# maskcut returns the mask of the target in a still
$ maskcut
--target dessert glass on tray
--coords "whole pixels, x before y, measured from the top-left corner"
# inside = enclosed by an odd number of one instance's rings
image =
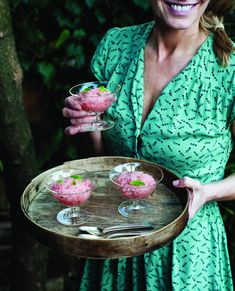
[[[146,166],[145,162],[132,162],[118,165],[111,170],[109,175],[110,179],[114,184],[122,195],[124,197],[128,199],[120,204],[118,207],[118,211],[122,216],[130,218],[142,218],[147,215],[149,215],[152,207],[151,200],[143,200],[155,192],[158,184],[163,178],[163,173],[161,169],[157,166],[153,165],[152,167]]]
[[[89,199],[96,184],[96,178],[95,174],[82,169],[73,168],[69,168],[56,171],[52,173],[46,178],[45,182],[45,186],[49,192],[54,198],[67,207],[59,212],[57,215],[57,221],[64,225],[69,226],[74,226],[79,225],[85,222],[89,219],[89,213],[78,206],[82,205]]]

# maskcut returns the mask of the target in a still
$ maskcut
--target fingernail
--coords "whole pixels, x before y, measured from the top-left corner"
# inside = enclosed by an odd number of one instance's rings
[[[174,182],[173,180],[173,185],[175,186],[179,185],[179,180],[175,180]]]

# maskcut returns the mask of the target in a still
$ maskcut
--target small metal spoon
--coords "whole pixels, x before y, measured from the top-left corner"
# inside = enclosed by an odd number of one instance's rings
[[[103,229],[95,226],[80,226],[79,229],[81,232],[85,232],[94,235],[101,235],[107,233],[116,231],[129,230],[143,230],[154,229],[154,227],[152,224],[148,223],[143,223],[145,224],[126,224],[111,226]]]
[[[85,232],[83,233],[91,235],[95,235],[97,236],[102,234],[103,233],[101,228],[100,228],[93,226],[80,226],[79,229],[80,232]]]
[[[79,234],[78,236],[79,238],[88,239],[112,239],[125,237],[140,236],[141,236],[147,233],[143,232],[119,232],[121,233],[116,233],[108,235],[103,235],[105,236],[98,235],[100,236],[93,234]]]

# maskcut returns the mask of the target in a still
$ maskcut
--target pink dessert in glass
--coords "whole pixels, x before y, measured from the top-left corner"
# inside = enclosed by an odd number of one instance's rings
[[[115,182],[124,196],[130,199],[140,199],[145,198],[151,194],[155,189],[157,184],[157,181],[149,174],[145,173],[141,171],[123,171],[117,178],[116,176]]]
[[[62,203],[67,206],[74,206],[82,204],[88,200],[91,195],[94,186],[91,180],[87,179],[83,179],[79,176],[70,176],[72,177],[65,178],[52,183],[50,186],[50,189],[55,199],[59,200]]]
[[[101,86],[96,88],[90,89],[86,89],[78,94],[77,95],[77,99],[82,107],[84,111],[91,112],[103,113],[106,109],[110,107],[110,106],[116,99],[112,92],[111,92],[103,86]]]
[[[95,118],[82,124],[79,132],[100,131],[108,130],[113,127],[115,123],[112,119],[112,117],[108,114],[103,117],[102,118],[102,114],[117,100],[117,95],[121,88],[120,84],[110,81],[90,81],[92,82],[81,83],[74,86],[70,88],[69,93],[73,96],[72,101],[75,107],[79,108],[91,115],[95,116]]]

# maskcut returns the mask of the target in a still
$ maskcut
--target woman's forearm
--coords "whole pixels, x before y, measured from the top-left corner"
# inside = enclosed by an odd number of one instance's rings
[[[235,200],[235,174],[232,174],[232,175],[220,181],[218,181],[203,185],[204,191],[207,197],[206,196],[207,201],[218,201]]]
[[[106,154],[104,145],[101,132],[100,131],[98,132],[93,132],[89,133],[89,137],[91,141],[92,147],[93,150],[95,155],[100,156],[104,155]]]

